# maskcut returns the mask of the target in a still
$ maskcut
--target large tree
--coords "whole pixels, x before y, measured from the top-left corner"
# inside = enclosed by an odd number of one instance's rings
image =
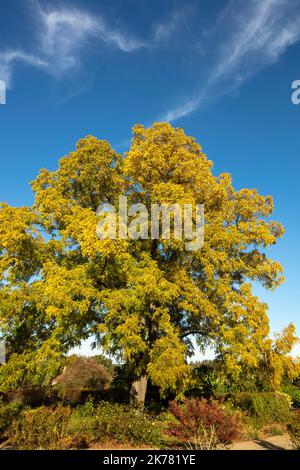
[[[212,165],[194,138],[186,136],[183,130],[164,123],[157,123],[147,129],[140,125],[134,127],[131,148],[123,158],[112,149],[108,142],[89,136],[79,141],[75,150],[60,160],[58,169],[53,172],[43,169],[32,184],[35,200],[33,207],[13,207],[2,203],[0,213],[0,268],[1,272],[0,309],[1,331],[7,346],[8,362],[0,368],[0,384],[2,388],[13,387],[28,377],[37,382],[48,380],[56,374],[62,355],[88,337],[94,337],[96,344],[128,365],[135,379],[133,389],[143,402],[148,377],[164,393],[171,390],[177,393],[183,392],[191,379],[187,358],[192,355],[196,343],[203,350],[210,345],[231,376],[237,378],[247,366],[252,371],[275,353],[270,341],[267,306],[252,293],[252,282],[259,283],[271,290],[283,281],[281,265],[267,257],[265,248],[274,244],[283,233],[282,225],[268,219],[273,210],[273,197],[260,195],[255,189],[234,190],[229,173],[213,176]],[[96,232],[98,220],[97,208],[105,202],[118,207],[120,195],[127,195],[129,204],[142,203],[149,209],[152,204],[205,204],[205,243],[200,250],[187,250],[185,240],[171,239],[99,239]],[[287,368],[293,373],[292,362],[287,360],[274,362],[272,369],[277,378],[276,385]],[[296,339],[292,325],[289,329],[289,347],[281,347],[287,356]]]

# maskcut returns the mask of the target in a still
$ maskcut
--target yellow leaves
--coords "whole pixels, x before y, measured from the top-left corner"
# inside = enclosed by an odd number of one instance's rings
[[[300,364],[293,358],[289,355],[293,347],[298,340],[295,336],[295,329],[293,325],[289,325],[281,334],[276,335],[274,341],[267,337],[265,331],[260,334],[258,330],[253,334],[247,338],[243,336],[236,336],[236,332],[242,332],[237,326],[224,336],[229,342],[227,348],[224,343],[221,350],[226,359],[226,364],[228,368],[228,374],[238,381],[252,374],[255,378],[256,384],[264,390],[274,391],[279,390],[284,377],[288,377],[292,380],[300,375]]]
[[[89,136],[79,141],[75,150],[60,160],[57,171],[42,170],[32,185],[36,201],[32,208],[13,208],[5,204],[0,206],[0,275],[5,284],[0,290],[0,321],[13,350],[26,351],[29,346],[36,354],[30,358],[31,371],[51,363],[51,353],[56,361],[60,354],[93,333],[106,350],[128,361],[139,375],[148,373],[162,391],[185,389],[190,372],[185,359],[192,351],[191,335],[195,336],[199,345],[205,347],[210,340],[214,342],[218,355],[225,363],[229,373],[236,377],[247,368],[253,370],[260,363],[267,363],[273,375],[273,385],[278,384],[285,370],[292,375],[296,369],[287,356],[295,340],[293,327],[289,327],[273,344],[268,338],[269,328],[266,305],[251,293],[251,282],[255,281],[272,290],[282,281],[282,269],[279,263],[268,258],[264,252],[265,248],[274,244],[283,233],[282,225],[268,219],[273,210],[273,198],[261,196],[256,189],[234,190],[229,173],[213,176],[212,165],[194,138],[185,135],[184,131],[167,123],[157,123],[147,129],[140,125],[134,126],[132,146],[124,159],[113,150],[108,142]],[[114,205],[118,214],[119,195],[128,195],[128,203],[142,203],[148,208],[153,204],[205,204],[205,242],[201,250],[187,252],[184,241],[171,236],[170,240],[123,240],[99,239],[96,234],[98,205],[106,203]],[[13,356],[14,367],[24,370],[22,360],[18,365]]]
[[[299,341],[295,333],[296,331],[295,327],[293,324],[289,324],[286,328],[283,329],[283,331],[275,336],[274,348],[278,353],[287,354],[291,353],[291,352],[293,348]]]
[[[263,369],[261,374],[271,390],[279,390],[283,378],[287,377],[292,380],[299,376],[300,372],[300,368],[295,359],[289,355],[293,346],[297,340],[292,332],[294,329],[293,325],[289,325],[282,333],[283,334],[277,336],[272,344],[265,345],[264,356],[262,364]]]
[[[1,204],[0,208],[0,279],[6,277],[11,282],[15,282],[28,279],[37,271],[40,266],[43,253],[42,239],[34,224],[36,221],[36,214],[29,208],[25,207],[15,208],[5,204]]]
[[[42,216],[44,225],[50,230],[54,228],[65,228],[68,221],[64,219],[71,215],[74,208],[89,208],[96,212],[98,206],[104,201],[114,202],[127,184],[120,172],[123,162],[121,156],[114,152],[106,141],[99,140],[94,137],[89,136],[80,140],[75,151],[60,160],[59,167],[56,172],[49,172],[45,170],[41,170],[40,174],[32,184],[35,195],[35,208]]]
[[[260,195],[256,189],[243,189],[235,193],[236,211],[240,216],[242,220],[248,220],[253,218],[257,218],[257,216],[263,216],[268,217],[272,212],[274,208],[273,198],[270,196],[265,197]]]
[[[71,323],[76,321],[80,322],[80,317],[87,315],[91,304],[97,297],[97,290],[94,288],[91,280],[87,278],[86,266],[77,266],[72,269],[68,269],[62,266],[58,266],[50,262],[45,264],[43,270],[45,279],[45,283],[41,286],[45,307],[46,318],[50,319],[53,317],[57,319],[58,324],[65,319]]]
[[[206,294],[201,290],[196,282],[187,274],[186,270],[175,267],[173,271],[170,272],[170,279],[176,285],[177,291],[180,296],[178,303],[178,307],[180,311],[184,311],[186,314],[198,319],[205,318],[213,318],[216,322],[219,317],[219,313],[214,304],[210,302]]]
[[[66,228],[62,232],[64,239],[71,239],[76,241],[80,247],[82,252],[82,255],[91,259],[97,258],[101,254],[108,256],[116,256],[127,251],[128,243],[126,240],[114,240],[108,239],[102,240],[97,237],[96,231],[98,220],[96,213],[91,208],[82,208],[78,206],[73,208],[69,215],[65,218],[66,224]]]
[[[238,378],[241,372],[242,368],[238,361],[237,360],[234,356],[230,354],[226,354],[224,359],[225,365],[225,369],[229,375],[236,379]]]
[[[126,361],[130,362],[132,358],[136,356],[147,352],[147,345],[143,338],[142,332],[143,326],[141,322],[139,317],[134,315],[130,315],[123,323],[116,328],[115,333],[119,338],[119,345],[123,352],[123,356]]]
[[[169,182],[159,182],[161,183],[154,184],[152,190],[152,203],[162,204],[166,204],[170,205],[178,203],[183,204],[195,204],[195,197],[192,190],[188,191],[182,185]]]
[[[141,255],[141,261],[137,263],[133,260],[126,268],[128,279],[128,287],[134,289],[136,298],[147,298],[147,301],[151,302],[155,302],[163,305],[171,303],[172,299],[176,298],[179,293],[178,287],[172,282],[168,281],[163,270],[159,269],[157,262],[151,259],[151,257],[147,254]]]
[[[199,195],[199,187],[201,179],[206,184],[207,180],[212,180],[210,169],[211,164],[203,153],[200,146],[196,143],[194,139],[185,135],[182,129],[176,129],[167,123],[155,123],[151,128],[147,129],[140,125],[133,128],[134,136],[130,150],[126,156],[124,167],[125,174],[131,177],[133,181],[141,184],[141,190],[153,188],[152,186],[166,182],[183,185],[185,189],[189,188],[194,190],[194,197]]]
[[[260,245],[264,247],[275,244],[278,238],[282,236],[284,231],[282,226],[277,223],[272,221],[268,222],[264,220],[255,219],[255,220],[240,221],[238,224],[238,230],[241,236],[247,244],[251,244]]]
[[[185,389],[190,379],[190,368],[185,361],[185,347],[174,332],[170,330],[166,335],[156,340],[152,349],[150,352],[150,360],[147,369],[152,382],[160,388],[162,395],[166,394],[167,391],[173,391],[178,392]]]

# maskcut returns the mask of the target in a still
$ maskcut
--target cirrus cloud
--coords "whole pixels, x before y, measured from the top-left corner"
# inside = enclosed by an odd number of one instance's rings
[[[133,52],[145,46],[143,43],[120,30],[111,27],[100,15],[96,16],[86,11],[73,8],[63,8],[56,10],[50,9],[44,10],[37,3],[35,10],[37,28],[36,34],[37,40],[34,50],[30,51],[19,49],[7,49],[0,52],[0,76],[6,82],[7,86],[11,85],[12,78],[15,67],[18,63],[23,63],[40,68],[54,76],[60,77],[72,69],[80,68],[81,58],[84,47],[93,41],[93,43],[98,42],[115,48],[125,53]]]
[[[289,47],[300,40],[300,0],[250,0],[245,7],[245,2],[241,1],[230,2],[218,23],[218,35],[223,30],[224,39],[215,45],[216,55],[214,64],[203,83],[198,94],[185,100],[180,104],[173,106],[159,117],[160,120],[173,121],[186,116],[206,105],[210,101],[215,100],[219,97],[236,90],[247,80],[269,65],[277,62]],[[213,34],[209,34],[209,40],[213,41]]]

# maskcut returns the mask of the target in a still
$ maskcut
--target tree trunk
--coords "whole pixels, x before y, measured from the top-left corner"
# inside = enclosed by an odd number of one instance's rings
[[[145,375],[135,380],[132,384],[130,394],[130,403],[133,404],[137,404],[142,406],[143,407],[144,406],[147,389],[147,385],[148,379],[146,375]]]

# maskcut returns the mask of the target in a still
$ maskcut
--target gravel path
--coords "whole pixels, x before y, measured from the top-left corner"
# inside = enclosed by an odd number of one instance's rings
[[[279,435],[281,436],[276,436],[263,439],[234,443],[231,447],[230,445],[230,450],[291,450],[293,447],[290,439],[288,435]]]

